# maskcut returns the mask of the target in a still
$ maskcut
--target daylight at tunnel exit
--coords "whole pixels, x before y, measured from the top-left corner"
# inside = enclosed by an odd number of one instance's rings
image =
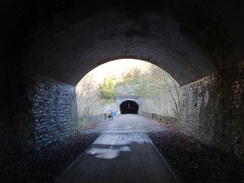
[[[0,182],[6,183],[19,182],[71,182],[98,183],[107,182],[160,183],[164,182],[207,183],[244,183],[244,33],[244,0],[238,0],[183,0],[135,0],[34,0],[12,0],[0,2],[0,111]]]

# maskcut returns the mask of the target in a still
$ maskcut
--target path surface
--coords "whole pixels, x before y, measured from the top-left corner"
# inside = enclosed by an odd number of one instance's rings
[[[93,143],[91,147],[76,160],[63,174],[56,182],[103,183],[175,183],[179,182],[177,178],[172,171],[169,166],[160,155],[145,132],[152,131],[162,131],[163,129],[154,121],[138,115],[127,114],[115,117],[113,121],[107,121],[99,124],[98,128],[85,132],[102,132],[101,136]]]
[[[113,120],[109,120],[101,123],[94,129],[87,131],[86,132],[86,133],[95,132],[120,132],[118,131],[127,132],[132,132],[130,133],[139,132],[145,132],[160,131],[164,130],[158,123],[153,120],[149,119],[139,115],[130,114],[126,114],[126,115],[115,116]]]

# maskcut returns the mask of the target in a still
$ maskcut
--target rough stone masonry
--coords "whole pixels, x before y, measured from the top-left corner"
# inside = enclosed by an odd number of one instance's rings
[[[227,152],[234,154],[241,159],[244,160],[244,103],[243,105],[244,97],[244,61],[236,66],[231,67],[224,70],[220,73],[209,76],[185,86],[181,87],[181,107],[180,105],[181,112],[180,127],[183,132],[213,147],[219,148]]]
[[[29,77],[29,84],[30,82],[29,90],[32,102],[32,117],[34,125],[33,132],[35,142],[35,149],[39,150],[47,145],[64,139],[77,131],[77,124],[78,120],[77,115],[77,109],[76,100],[75,87],[35,74],[33,74],[32,77]]]

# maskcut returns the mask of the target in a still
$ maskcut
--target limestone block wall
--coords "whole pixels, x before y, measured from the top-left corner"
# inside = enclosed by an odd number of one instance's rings
[[[151,113],[142,111],[140,115],[141,115],[150,119],[153,119],[153,114],[155,113]]]
[[[173,117],[165,116],[155,113],[142,112],[141,115],[150,119],[151,119],[161,122],[171,125],[178,127],[179,122],[178,119],[179,118]]]
[[[155,113],[153,113],[152,116],[153,119],[157,121],[161,121],[167,124],[168,124],[178,127],[178,118],[174,117],[160,115]]]
[[[28,77],[29,90],[28,92],[30,96],[32,103],[32,119],[34,126],[33,132],[35,147],[35,149],[39,150],[44,147],[54,142],[63,140],[66,137],[77,131],[78,127],[77,107],[76,100],[75,87],[64,83],[58,82],[54,80],[35,74]]]
[[[101,113],[103,114],[95,115],[88,115],[80,116],[78,120],[78,123],[84,124],[85,126],[89,126],[95,123],[98,123],[106,120],[107,118],[107,117],[106,113]]]
[[[180,124],[181,131],[189,135],[190,135],[206,144],[223,150],[230,153],[234,154],[241,159],[244,160],[244,107],[243,103],[244,99],[244,62],[238,65],[224,70],[220,73],[209,76],[185,86],[181,87],[181,100],[180,113],[181,117]]]

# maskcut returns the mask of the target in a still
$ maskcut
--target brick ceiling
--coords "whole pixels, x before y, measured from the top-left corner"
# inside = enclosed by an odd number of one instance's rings
[[[34,71],[63,82],[74,85],[88,72],[100,64],[119,58],[133,58],[145,60],[157,65],[172,75],[180,84],[184,85],[232,65],[242,61],[244,57],[243,30],[243,1],[222,0],[204,1],[179,0],[171,1],[155,1],[139,0],[131,2],[126,0],[115,1],[105,0],[97,1],[93,0],[81,2],[75,1],[48,1],[38,1],[34,4],[23,3],[19,9],[15,5],[19,3],[7,6],[7,0],[6,5],[10,10],[4,12],[6,16],[14,12],[14,8],[18,9],[16,13],[3,22],[6,29],[14,29],[6,42],[8,50],[5,54],[16,44],[8,44],[15,41],[24,52],[21,56],[21,64],[27,70]],[[16,48],[13,52],[19,53]],[[18,40],[18,35],[23,38]],[[18,11],[22,16],[18,16]]]

